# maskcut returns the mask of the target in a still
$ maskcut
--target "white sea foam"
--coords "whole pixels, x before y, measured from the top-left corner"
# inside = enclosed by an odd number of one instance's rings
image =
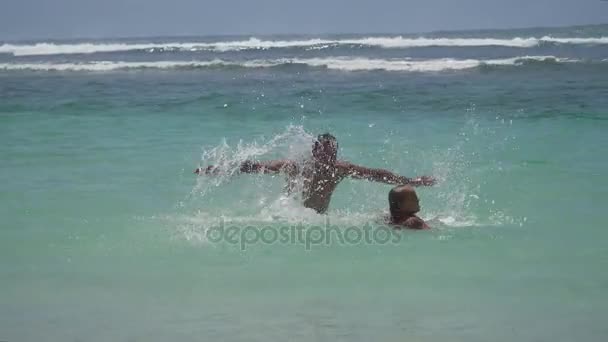
[[[436,72],[450,70],[461,70],[475,68],[483,65],[498,66],[520,65],[529,62],[553,62],[557,63],[580,62],[580,60],[561,58],[550,56],[525,56],[503,59],[493,59],[487,60],[467,59],[461,60],[448,58],[424,60],[402,59],[377,59],[342,57],[297,59],[252,60],[240,62],[226,61],[218,59],[205,61],[163,61],[141,62],[102,61],[77,63],[0,63],[0,70],[61,71],[80,71],[103,72],[118,70],[141,69],[179,69],[225,67],[264,68],[281,66],[300,65],[346,71],[366,71],[375,70],[413,72]]]
[[[102,52],[115,52],[135,50],[152,49],[158,47],[158,44],[122,44],[118,43],[98,44],[90,43],[68,44],[42,43],[38,43],[30,45],[26,45],[6,44],[0,45],[0,53],[8,53],[17,56],[47,55],[62,54],[80,54]]]
[[[223,61],[218,59],[206,61],[159,61],[143,62],[103,61],[75,63],[0,63],[0,70],[21,70],[44,71],[97,71],[101,72],[106,71],[132,69],[168,69],[191,68],[199,68],[219,66],[261,67],[271,67],[279,64],[260,60],[256,60],[239,63]]]
[[[18,56],[48,55],[63,54],[84,54],[108,52],[118,52],[144,50],[149,52],[160,51],[202,51],[206,50],[215,51],[231,51],[297,47],[306,47],[319,45],[336,43],[337,41],[324,40],[320,39],[282,41],[262,40],[255,38],[251,38],[247,40],[208,43],[204,42],[178,42],[156,43],[86,43],[70,44],[38,43],[29,45],[9,44],[0,45],[0,53],[6,53]]]
[[[422,60],[400,59],[401,60],[387,59],[347,58],[324,58],[302,59],[295,59],[291,60],[292,63],[303,64],[315,67],[325,67],[329,69],[348,71],[384,70],[387,71],[424,72],[436,72],[448,70],[461,70],[475,68],[484,65],[516,65],[524,63],[528,61],[549,61],[564,62],[573,60],[561,59],[551,56],[527,56],[504,59],[495,59],[487,60],[467,59],[461,60],[449,58]]]
[[[278,48],[297,48],[320,49],[343,45],[353,45],[386,48],[407,48],[441,46],[450,47],[465,47],[498,46],[525,48],[534,47],[544,43],[562,44],[597,45],[608,44],[608,37],[587,38],[583,37],[564,38],[545,36],[540,38],[534,37],[521,38],[519,37],[507,39],[503,38],[427,38],[423,37],[411,38],[399,36],[391,37],[370,37],[350,39],[323,39],[319,38],[300,40],[266,40],[252,37],[246,40],[215,42],[179,42],[145,43],[54,43],[43,42],[34,44],[0,44],[0,53],[11,54],[17,56],[48,55],[63,54],[82,54],[106,52],[136,51],[140,50],[149,52],[160,51],[202,51],[206,50],[219,52]]]

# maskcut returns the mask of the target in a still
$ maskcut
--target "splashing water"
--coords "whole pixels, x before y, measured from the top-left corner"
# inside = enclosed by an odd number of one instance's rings
[[[197,182],[191,193],[196,194],[202,197],[213,187],[218,187],[231,179],[234,175],[238,173],[241,163],[247,160],[280,159],[288,159],[298,161],[303,161],[310,156],[310,147],[313,140],[313,136],[305,131],[303,127],[290,125],[286,128],[285,132],[281,133],[262,143],[255,141],[246,144],[241,139],[234,149],[229,145],[225,139],[217,146],[203,150],[201,157],[201,167],[212,165],[222,170],[221,174],[211,177],[198,177]]]
[[[262,137],[250,142],[239,141],[231,146],[225,138],[218,145],[204,148],[201,155],[200,167],[215,166],[224,171],[220,174],[198,176],[189,196],[187,207],[192,211],[178,218],[177,232],[189,240],[204,241],[205,231],[221,221],[227,224],[246,225],[290,224],[321,225],[327,222],[341,226],[382,223],[387,211],[368,206],[359,206],[355,204],[367,190],[351,189],[352,195],[346,204],[346,209],[333,209],[324,216],[302,206],[300,196],[303,182],[299,178],[295,191],[285,192],[285,177],[281,175],[249,175],[237,177],[241,163],[248,160],[290,159],[301,165],[311,157],[311,144],[315,136],[306,131],[303,126],[289,125],[284,131],[269,138]],[[469,151],[470,146],[481,146],[480,141],[497,133],[481,126],[472,114],[459,132],[456,144],[444,150],[429,154],[433,174],[441,182],[433,190],[429,206],[423,203],[423,217],[437,228],[466,227],[485,225],[500,225],[514,220],[500,210],[479,213],[479,203],[485,198],[481,193],[481,185],[473,180],[475,174],[471,170],[471,165],[479,155],[479,151]],[[379,146],[383,151],[386,146]]]

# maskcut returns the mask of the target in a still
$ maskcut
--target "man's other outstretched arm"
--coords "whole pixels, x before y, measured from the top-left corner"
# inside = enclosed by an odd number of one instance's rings
[[[407,184],[415,186],[425,185],[428,186],[435,184],[435,179],[429,176],[425,176],[414,178],[410,178],[396,174],[390,171],[383,169],[369,168],[345,162],[340,162],[339,167],[344,175],[357,179],[362,179],[390,184]]]
[[[240,172],[247,173],[276,173],[285,172],[287,173],[293,171],[295,168],[295,163],[289,160],[283,160],[261,161],[259,162],[247,160],[240,164]]]
[[[284,172],[289,173],[293,172],[295,169],[295,165],[292,161],[288,160],[256,161],[246,160],[239,165],[239,171],[243,173],[263,173],[268,174]],[[194,173],[199,174],[219,174],[225,171],[215,166],[211,165],[206,168],[199,168],[195,169]]]

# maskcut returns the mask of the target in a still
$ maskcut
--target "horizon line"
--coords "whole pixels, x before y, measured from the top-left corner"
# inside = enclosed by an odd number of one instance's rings
[[[152,38],[176,38],[231,37],[242,37],[246,36],[253,37],[276,37],[299,36],[337,36],[360,35],[364,34],[377,36],[380,35],[422,35],[448,33],[460,33],[510,31],[535,30],[569,28],[573,29],[580,28],[608,26],[608,23],[573,25],[543,26],[511,27],[505,28],[483,28],[461,29],[443,29],[427,31],[407,32],[342,32],[310,33],[237,33],[201,34],[150,35],[114,36],[101,37],[99,36],[87,36],[68,38],[52,38],[46,37],[19,39],[0,39],[0,44],[12,43],[35,42],[62,42],[73,41],[96,40],[126,40]]]

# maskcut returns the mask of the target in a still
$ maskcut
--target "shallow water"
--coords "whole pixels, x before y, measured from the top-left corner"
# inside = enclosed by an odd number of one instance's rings
[[[605,323],[608,255],[605,208],[608,203],[608,134],[608,87],[607,44],[544,43],[531,47],[334,47],[306,50],[310,46],[246,50],[167,52],[100,52],[81,54],[18,56],[2,54],[4,64],[82,63],[94,61],[188,60],[205,57],[245,61],[263,59],[356,57],[361,58],[496,59],[553,54],[558,59],[501,66],[485,65],[457,70],[348,70],[297,64],[271,67],[230,66],[68,71],[0,70],[0,280],[0,341],[145,340],[283,340],[546,341],[604,341],[608,333]],[[392,241],[348,237],[348,241],[315,242],[328,225],[338,234],[368,228],[380,233],[390,186],[348,179],[338,186],[326,217],[314,213],[283,194],[284,178],[267,176],[196,177],[191,170],[212,163],[231,165],[243,159],[305,158],[313,135],[332,132],[340,142],[340,157],[365,166],[386,168],[408,176],[431,174],[441,179],[436,187],[419,189],[423,216],[434,226],[429,232],[389,232]],[[516,36],[599,37],[607,36],[598,29],[583,31],[470,33],[467,37],[488,35],[510,41]],[[309,232],[308,241],[262,241],[261,230],[278,232],[282,229]],[[209,233],[221,224],[238,227],[237,242],[218,242]],[[562,59],[579,59],[585,62],[558,62]]]

